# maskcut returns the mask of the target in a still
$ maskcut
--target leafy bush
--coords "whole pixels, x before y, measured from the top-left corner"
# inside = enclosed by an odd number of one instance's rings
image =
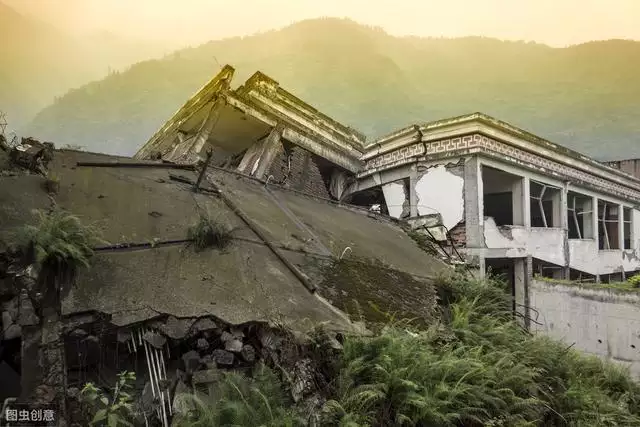
[[[92,226],[83,225],[79,218],[58,208],[48,213],[41,210],[35,211],[37,220],[35,225],[27,225],[18,231],[18,241],[31,260],[41,269],[47,270],[46,273],[56,274],[63,273],[72,273],[80,266],[89,267],[89,260],[93,254],[93,247],[98,244],[105,243],[100,237],[100,232]]]
[[[640,288],[640,274],[637,274],[628,279],[628,283],[632,285],[632,286],[636,288]]]
[[[134,426],[130,421],[133,417],[133,409],[132,398],[129,392],[131,388],[131,382],[135,381],[136,377],[134,372],[125,372],[120,373],[111,398],[101,390],[97,388],[91,383],[87,383],[81,392],[82,399],[94,407],[96,411],[90,425],[95,426],[106,426],[110,427],[129,426]]]
[[[242,426],[249,427],[259,426],[268,427],[292,427],[305,425],[303,421],[291,408],[292,403],[285,393],[281,382],[275,373],[264,365],[260,364],[255,368],[252,379],[235,372],[223,372],[222,377],[209,397],[193,394],[176,395],[177,402],[176,407],[194,407],[190,414],[177,414],[172,425],[176,427]]]
[[[201,251],[208,248],[215,247],[223,250],[232,240],[232,230],[214,221],[207,216],[201,215],[197,223],[192,226],[188,229],[187,237],[191,242],[197,251]]]

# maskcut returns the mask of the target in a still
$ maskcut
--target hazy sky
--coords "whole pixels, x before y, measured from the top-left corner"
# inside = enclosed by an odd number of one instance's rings
[[[533,40],[555,46],[562,46],[598,39],[623,38],[640,40],[640,0],[305,0],[1,0],[21,11],[36,15],[40,18],[74,33],[99,30],[107,30],[124,36],[167,41],[180,45],[200,43],[211,39],[250,34],[284,26],[302,19],[326,16],[350,18],[361,23],[378,26],[395,35],[440,36],[449,37],[480,35],[516,40]]]

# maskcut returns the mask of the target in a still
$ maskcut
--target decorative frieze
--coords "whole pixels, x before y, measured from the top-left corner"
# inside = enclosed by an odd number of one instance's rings
[[[496,154],[509,161],[537,169],[543,173],[560,177],[570,181],[583,183],[606,193],[613,194],[627,198],[640,201],[640,191],[614,182],[590,173],[560,163],[521,149],[479,134],[465,136],[424,143],[417,143],[371,159],[366,165],[366,170],[375,169],[407,160],[413,157],[440,155],[444,154],[453,155],[457,152],[474,148],[478,148],[486,153]]]

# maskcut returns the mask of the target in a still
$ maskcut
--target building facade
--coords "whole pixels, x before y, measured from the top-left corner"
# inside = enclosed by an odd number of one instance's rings
[[[640,178],[627,172],[629,165],[601,163],[481,113],[407,127],[371,143],[360,133],[328,117],[286,91],[274,80],[258,72],[236,90],[231,89],[232,67],[226,67],[185,104],[135,156],[141,159],[160,158],[175,162],[194,162],[210,149],[217,153],[215,165],[321,197],[373,208],[400,220],[407,220],[417,232],[424,233],[438,241],[443,252],[459,254],[467,262],[477,265],[481,275],[490,270],[506,274],[513,284],[514,295],[525,305],[528,285],[534,275],[599,282],[622,280],[640,269]]]

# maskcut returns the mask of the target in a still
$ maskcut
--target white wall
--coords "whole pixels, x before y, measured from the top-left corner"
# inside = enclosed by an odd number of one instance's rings
[[[389,183],[382,186],[383,194],[391,217],[400,218],[403,211],[403,205],[408,198],[403,180],[398,182]]]
[[[541,260],[562,266],[566,261],[564,246],[564,238],[565,234],[562,229],[554,228],[533,228],[528,230],[523,226],[508,226],[498,227],[492,217],[486,217],[484,223],[484,236],[486,247],[490,249],[512,249],[506,253],[508,257],[522,257],[528,255]]]
[[[417,209],[418,215],[424,215],[436,213],[440,213],[442,217],[444,226],[451,230],[456,225],[464,219],[464,179],[447,170],[444,165],[440,165],[427,170],[416,182],[415,189],[417,200]]]
[[[540,314],[537,320],[541,325],[532,324],[532,330],[563,341],[577,349],[630,366],[633,375],[640,380],[640,293],[627,292],[602,289],[589,289],[568,285],[556,285],[534,279],[530,288],[530,303]],[[535,318],[535,311],[531,315]]]

